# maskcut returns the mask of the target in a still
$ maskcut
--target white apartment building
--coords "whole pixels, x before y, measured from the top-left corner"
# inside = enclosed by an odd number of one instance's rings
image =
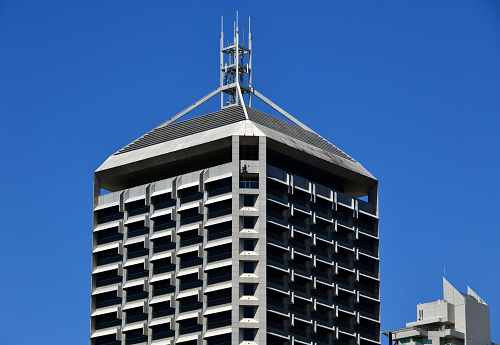
[[[397,329],[382,333],[391,337],[395,344],[400,345],[416,345],[421,344],[444,345],[492,345],[490,334],[490,321],[489,306],[469,287],[467,287],[467,293],[462,293],[457,290],[443,277],[443,300],[417,305],[417,321],[407,323],[405,328]]]

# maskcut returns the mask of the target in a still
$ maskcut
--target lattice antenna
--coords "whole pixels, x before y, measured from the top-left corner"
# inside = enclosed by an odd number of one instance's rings
[[[236,12],[236,19],[233,23],[233,43],[224,47],[223,32],[221,34],[221,50],[220,75],[221,99],[221,108],[233,105],[245,104],[243,96],[250,94],[251,66],[251,49],[246,47],[244,43],[245,35],[245,27],[243,23],[243,42],[240,42],[240,36],[238,12]]]

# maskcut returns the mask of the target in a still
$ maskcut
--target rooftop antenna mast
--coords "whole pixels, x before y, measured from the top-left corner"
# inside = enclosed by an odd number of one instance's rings
[[[222,28],[220,47],[221,45],[220,60],[220,77],[221,99],[221,109],[233,105],[242,105],[247,116],[243,95],[250,94],[251,84],[251,49],[245,47],[244,42],[240,42],[239,22],[238,13],[236,11],[236,20],[234,21],[233,42],[227,46],[224,46],[223,33]],[[242,36],[245,37],[244,31]],[[243,30],[245,30],[244,23]]]
[[[248,48],[244,45],[245,33],[243,32],[243,40],[240,44],[238,20],[238,12],[236,12],[236,19],[233,23],[233,42],[225,46],[224,41],[224,34],[223,17],[221,17],[220,52],[220,83],[219,87],[182,111],[157,127],[162,127],[166,126],[180,118],[219,93],[221,94],[221,109],[236,105],[241,105],[246,119],[249,119],[244,97],[247,96],[248,102],[248,106],[251,106],[252,94],[264,102],[297,125],[306,130],[313,132],[313,131],[262,94],[252,87],[252,39],[250,21],[250,16],[248,22]],[[244,20],[243,22],[243,31],[245,30]]]

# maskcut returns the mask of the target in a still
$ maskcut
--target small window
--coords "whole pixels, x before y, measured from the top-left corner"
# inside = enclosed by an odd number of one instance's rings
[[[245,195],[243,198],[243,206],[248,207],[254,207],[255,205],[255,196],[251,195]]]
[[[255,240],[250,240],[247,239],[243,240],[243,250],[246,251],[254,251],[255,249]]]
[[[432,339],[428,339],[427,342],[427,344],[432,344]]]
[[[255,271],[256,263],[254,262],[244,262],[243,265],[243,273],[254,273]]]
[[[253,329],[244,329],[242,330],[243,336],[243,340],[246,341],[253,341],[255,338],[255,330]]]
[[[255,316],[256,308],[254,307],[250,307],[247,306],[243,307],[243,318],[254,318]]]
[[[254,229],[255,227],[255,218],[251,217],[244,217],[243,220],[243,228],[246,229]]]
[[[255,293],[255,284],[243,284],[243,295],[249,296],[253,296]]]

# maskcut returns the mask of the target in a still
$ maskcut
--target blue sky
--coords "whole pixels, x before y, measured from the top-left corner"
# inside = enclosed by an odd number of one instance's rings
[[[224,15],[229,35],[236,9],[245,17],[251,16],[254,48],[254,87],[361,163],[380,180],[380,209],[382,330],[396,328],[416,319],[416,304],[442,298],[443,265],[449,281],[463,292],[468,284],[490,305],[492,340],[500,343],[499,244],[500,70],[500,1],[297,1],[255,2],[81,1],[42,1],[4,0],[0,2],[0,113],[3,195],[1,202],[3,248],[0,255],[4,271],[0,291],[3,296],[0,339],[1,344],[88,344],[90,306],[92,173],[108,156],[172,116],[218,86],[220,15]],[[218,110],[217,100],[199,109],[200,113]],[[267,111],[262,104],[254,107]]]

